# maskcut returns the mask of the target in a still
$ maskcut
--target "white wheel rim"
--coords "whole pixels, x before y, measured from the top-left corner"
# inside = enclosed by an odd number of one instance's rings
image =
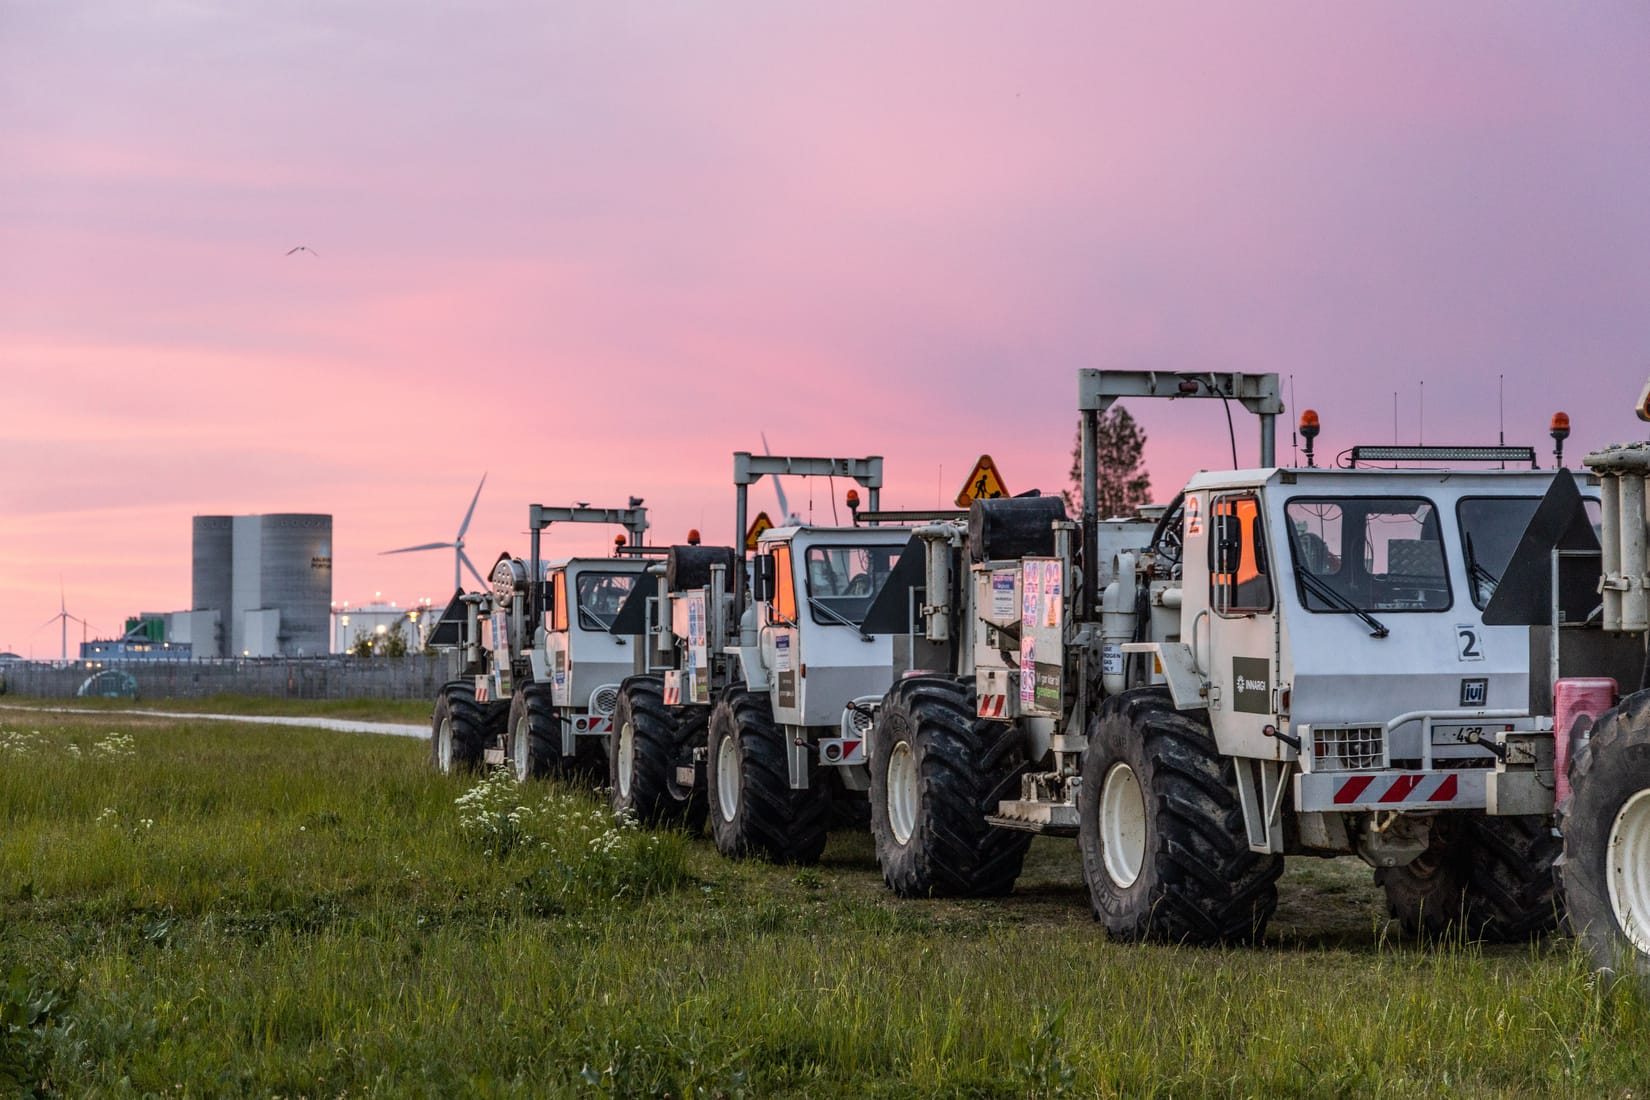
[[[1616,920],[1630,944],[1641,955],[1650,957],[1650,789],[1644,789],[1629,798],[1617,814],[1610,833],[1606,854],[1606,877],[1609,897]]]
[[[437,748],[439,768],[444,773],[450,773],[452,769],[452,744],[453,738],[452,721],[450,717],[444,717],[439,727]]]
[[[1130,887],[1138,878],[1144,862],[1146,843],[1146,807],[1139,782],[1133,770],[1126,763],[1118,762],[1110,768],[1103,779],[1099,807],[1099,827],[1102,844],[1104,867],[1109,877],[1120,887]]]
[[[724,821],[732,822],[738,814],[740,798],[739,784],[740,776],[738,753],[735,737],[730,735],[720,739],[717,757],[717,783],[718,805]]]
[[[529,777],[529,750],[530,722],[525,714],[517,723],[512,741],[514,766],[517,780],[524,783]]]
[[[901,845],[907,844],[916,831],[917,810],[919,799],[919,776],[915,755],[909,742],[900,740],[893,748],[890,754],[887,772],[887,807],[891,829],[896,840]]]
[[[622,798],[629,798],[633,774],[634,728],[632,723],[628,721],[621,726],[618,745],[617,787]]]

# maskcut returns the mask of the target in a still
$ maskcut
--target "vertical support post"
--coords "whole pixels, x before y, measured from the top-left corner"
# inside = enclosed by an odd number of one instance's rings
[[[528,612],[533,623],[527,629],[529,642],[543,618],[543,604],[541,554],[541,517],[535,504],[530,517],[530,575],[528,579]]]
[[[725,566],[721,564],[711,564],[711,581],[708,593],[708,601],[710,605],[706,610],[707,629],[710,637],[710,649],[713,654],[720,653],[727,644],[728,632],[728,625],[725,621],[726,609],[724,596],[727,591],[727,579]]]
[[[733,613],[736,622],[742,617],[745,603],[745,582],[746,574],[745,563],[748,557],[746,546],[746,535],[748,527],[747,514],[747,486],[742,483],[736,485],[736,531],[733,545],[736,549],[739,566],[732,580],[733,600]]]
[[[1099,571],[1095,559],[1098,543],[1098,463],[1096,450],[1099,410],[1085,407],[1082,411],[1081,428],[1082,468],[1082,513],[1081,517],[1083,545],[1082,594],[1082,605],[1078,612],[1079,618],[1085,620],[1092,616],[1098,604],[1098,583]]]
[[[1621,541],[1619,534],[1621,518],[1620,499],[1621,474],[1604,469],[1601,473],[1601,512],[1602,530],[1601,549],[1603,582],[1601,586],[1602,604],[1602,628],[1607,631],[1620,631],[1622,619],[1622,591],[1619,585],[1622,574]]]
[[[1562,620],[1560,579],[1562,551],[1556,547],[1551,551],[1550,582],[1551,602],[1550,615],[1551,619],[1548,661],[1548,690],[1552,691],[1556,707],[1556,692],[1561,673],[1560,633],[1564,625]],[[1567,736],[1567,732],[1559,731],[1559,736]]]
[[[1276,466],[1275,449],[1275,414],[1261,413],[1259,417],[1260,423],[1260,467],[1265,468]]]
[[[1626,471],[1617,479],[1619,486],[1620,566],[1624,587],[1622,595],[1622,631],[1635,632],[1650,629],[1650,594],[1645,587],[1646,574],[1650,572],[1650,564],[1647,559],[1646,478],[1642,472]]]

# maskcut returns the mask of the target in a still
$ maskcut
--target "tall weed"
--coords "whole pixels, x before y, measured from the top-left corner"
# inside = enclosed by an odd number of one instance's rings
[[[546,786],[519,784],[508,770],[494,769],[455,799],[459,830],[483,858],[505,862],[522,873],[515,884],[525,908],[542,916],[601,904],[637,900],[674,889],[688,879],[685,843],[681,835],[643,832],[631,818],[616,819],[585,795]]]

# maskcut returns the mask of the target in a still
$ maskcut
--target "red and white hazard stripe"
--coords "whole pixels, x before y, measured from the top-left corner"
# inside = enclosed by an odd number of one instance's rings
[[[1384,805],[1411,803],[1449,803],[1459,795],[1459,775],[1452,772],[1445,774],[1404,774],[1385,776],[1354,776],[1343,779],[1335,790],[1333,801],[1338,805],[1365,803]]]
[[[1370,774],[1312,773],[1297,776],[1297,809],[1308,812],[1345,812],[1361,810],[1465,808],[1482,808],[1486,803],[1485,768],[1445,771],[1417,772],[1383,772]]]
[[[664,685],[663,700],[665,706],[677,706],[681,704],[681,690],[680,683],[668,679]]]
[[[989,694],[979,697],[977,712],[977,717],[994,718],[1005,718],[1007,707],[1007,694]]]
[[[612,716],[591,716],[589,720],[588,732],[592,734],[607,734],[612,732]]]

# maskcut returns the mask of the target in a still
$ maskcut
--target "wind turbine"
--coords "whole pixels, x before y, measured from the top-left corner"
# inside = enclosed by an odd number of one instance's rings
[[[788,526],[801,521],[792,515],[788,507],[786,498],[779,475],[773,473],[771,477],[780,513],[779,525]],[[771,449],[766,439],[765,432],[760,432],[760,436],[764,446],[764,454],[771,457]]]
[[[56,622],[61,622],[61,659],[67,662],[67,623],[71,620],[81,623],[83,630],[83,645],[88,625],[84,619],[67,612],[66,607],[66,597],[60,579],[60,612],[52,617],[42,624],[42,628]]]
[[[415,546],[380,552],[381,555],[415,552],[435,549],[452,548],[455,552],[455,591],[463,590],[462,571],[466,567],[485,590],[487,583],[464,552],[464,536],[470,523],[487,475],[484,473],[467,512],[453,541],[428,543]]]

